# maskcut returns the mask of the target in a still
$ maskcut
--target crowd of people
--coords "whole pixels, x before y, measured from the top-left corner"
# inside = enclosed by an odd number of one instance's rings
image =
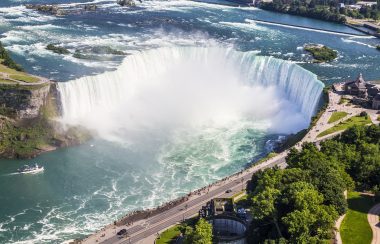
[[[184,196],[168,202],[160,206],[154,208],[143,210],[136,210],[129,213],[125,216],[118,220],[114,222],[114,225],[120,226],[125,225],[130,226],[134,222],[151,217],[166,211],[187,201],[193,196],[199,196],[203,193],[208,194],[211,188],[221,183],[224,183],[230,180],[234,177],[241,175],[245,171],[241,169],[241,171],[208,185],[199,189],[193,191]]]

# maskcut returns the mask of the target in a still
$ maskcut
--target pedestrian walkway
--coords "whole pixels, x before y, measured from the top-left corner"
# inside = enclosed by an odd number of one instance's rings
[[[373,234],[373,238],[371,244],[380,244],[380,224],[379,220],[380,210],[380,203],[378,203],[370,209],[368,215],[367,214],[368,221],[371,227]]]
[[[37,81],[31,82],[26,82],[24,81],[11,78],[10,74],[4,72],[0,72],[0,79],[5,80],[1,83],[9,84],[13,84],[16,83],[20,85],[31,86],[44,84],[48,82],[49,82],[49,80],[45,78],[37,76],[27,74],[29,75],[27,76],[33,77],[38,79]],[[8,81],[10,82],[5,82]]]

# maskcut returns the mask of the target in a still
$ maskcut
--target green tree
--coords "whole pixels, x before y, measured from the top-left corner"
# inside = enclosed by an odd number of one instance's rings
[[[310,183],[302,182],[297,182],[289,185],[284,193],[282,201],[293,210],[284,217],[282,219],[290,236],[291,243],[312,243],[318,240],[330,239],[330,234],[334,221],[337,217],[337,213],[334,208],[323,205],[323,197]]]
[[[12,69],[14,69],[18,71],[23,71],[23,69],[19,64],[15,63],[11,57],[9,55],[7,51],[3,46],[1,42],[0,43],[0,59],[2,59],[2,64]]]
[[[347,189],[346,181],[349,181],[348,179],[345,180],[342,174],[343,170],[338,161],[334,158],[329,157],[322,152],[312,143],[305,143],[303,146],[301,151],[291,150],[287,158],[287,162],[290,168],[299,168],[307,172],[309,177],[308,176],[307,182],[313,185],[323,195],[325,205],[333,205],[340,215],[346,211],[347,203],[343,194],[344,190]]]
[[[266,219],[266,218],[270,219],[275,226],[278,234],[281,238],[282,236],[281,231],[278,222],[279,216],[278,218],[277,204],[278,198],[280,194],[280,191],[271,187],[265,187],[262,191],[253,196],[252,201],[252,211],[254,214],[255,212],[254,217],[258,219]]]
[[[212,244],[212,240],[213,236],[212,231],[212,225],[202,218],[200,218],[196,224],[194,230],[187,228],[185,233],[186,237],[186,238],[185,242],[189,244]]]

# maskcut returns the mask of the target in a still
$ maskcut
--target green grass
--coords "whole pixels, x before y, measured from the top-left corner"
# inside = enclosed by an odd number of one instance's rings
[[[0,78],[0,83],[10,83],[17,84],[17,82],[11,80],[7,80],[3,79]]]
[[[243,190],[237,193],[230,197],[232,198],[234,202],[236,202],[241,199],[246,197],[247,193],[246,195],[246,190]]]
[[[181,232],[181,228],[186,228],[184,229],[190,228],[194,228],[195,225],[198,220],[198,217],[192,217],[188,219],[187,219],[183,222],[180,224],[175,225],[166,230],[160,234],[160,235],[156,240],[155,244],[173,243],[180,234]]]
[[[368,222],[367,218],[367,214],[369,210],[375,203],[372,197],[365,195],[361,195],[357,192],[348,192],[348,210],[340,228],[340,233],[344,244],[370,244],[372,239],[372,231]]]
[[[333,133],[336,132],[348,129],[350,127],[356,125],[366,125],[372,123],[372,122],[368,116],[355,116],[347,120],[343,121],[336,125],[324,131],[317,135],[317,137],[322,137]]]
[[[156,244],[163,244],[170,243],[174,242],[176,238],[180,235],[180,228],[179,230],[180,225],[177,225],[173,226],[161,233],[161,235],[156,240]]]
[[[31,83],[39,81],[39,78],[32,76],[24,72],[17,71],[13,69],[7,67],[1,64],[0,65],[0,72],[8,74],[12,79],[18,80]]]
[[[1,64],[0,65],[0,72],[6,73],[9,74],[16,74],[23,73],[18,71],[17,71],[13,69],[7,67]]]
[[[350,100],[347,98],[342,98],[344,97],[340,98],[339,104],[345,104],[349,102]]]
[[[257,163],[252,164],[252,167],[264,162],[278,155],[278,154],[274,152],[270,152],[270,153],[256,162]]]
[[[347,113],[345,112],[334,112],[331,116],[328,122],[328,123],[332,123],[337,121],[347,116]]]
[[[10,78],[17,80],[23,81],[29,83],[33,83],[39,81],[40,79],[36,77],[28,75],[10,75]]]

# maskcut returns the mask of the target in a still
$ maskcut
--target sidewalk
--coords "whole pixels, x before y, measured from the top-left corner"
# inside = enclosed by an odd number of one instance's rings
[[[373,238],[371,244],[380,244],[380,224],[379,220],[380,208],[380,203],[378,203],[370,209],[368,215],[367,214],[368,221],[371,227],[373,234]]]

